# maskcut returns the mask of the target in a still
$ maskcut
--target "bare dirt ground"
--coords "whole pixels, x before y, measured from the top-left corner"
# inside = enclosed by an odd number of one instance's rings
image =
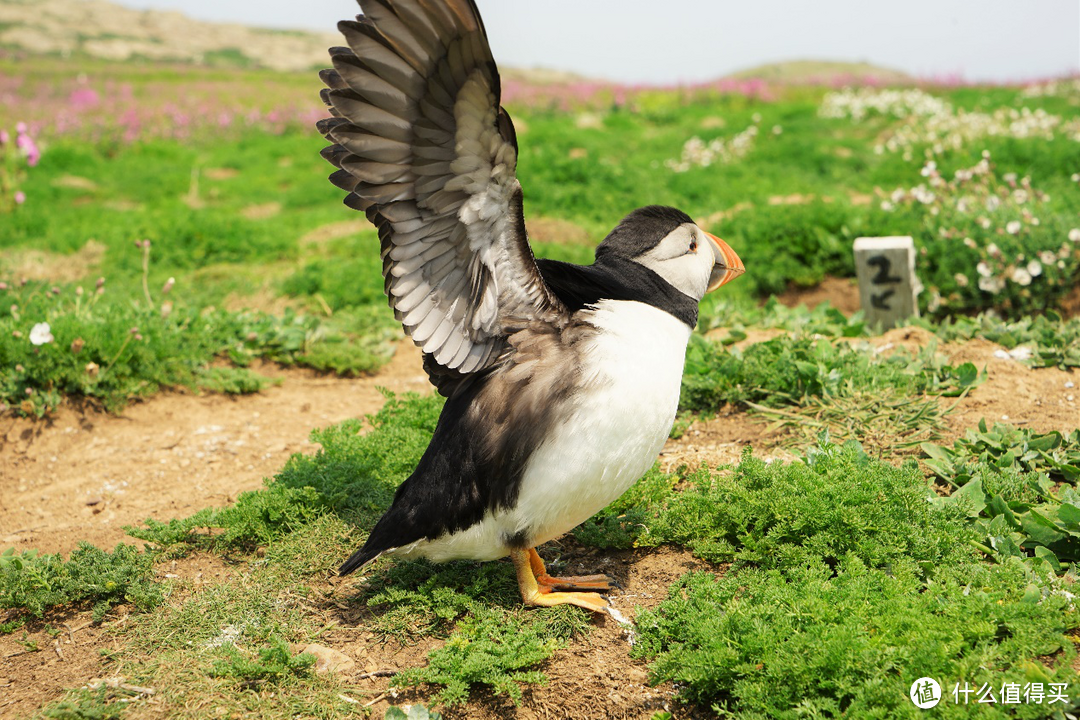
[[[166,393],[129,407],[119,415],[65,405],[50,420],[0,419],[0,546],[68,553],[82,539],[107,548],[129,539],[121,527],[151,517],[163,521],[234,501],[240,491],[260,488],[264,478],[274,474],[292,453],[317,450],[308,439],[311,430],[378,410],[384,400],[378,389],[429,392],[417,349],[403,341],[390,365],[373,377],[352,380],[269,366],[261,370],[283,382],[261,393],[238,397]],[[594,632],[559,653],[543,668],[551,682],[545,687],[526,690],[523,704],[515,708],[506,698],[478,692],[464,711],[447,712],[447,718],[522,718],[599,717],[647,719],[670,704],[674,689],[669,686],[648,687],[644,663],[630,658],[626,632],[610,619],[596,618]],[[60,633],[53,638],[40,621],[25,628],[39,643],[39,652],[27,652],[16,633],[0,636],[0,718],[21,717],[105,672],[98,650],[116,643],[108,629],[124,621],[126,609],[121,605],[104,625],[90,624],[89,612],[50,615],[47,622]],[[983,417],[1038,429],[1070,431],[1080,425],[1078,374],[1052,369],[1032,370],[1015,361],[994,355],[1001,348],[983,340],[941,347],[954,363],[970,361],[988,369],[988,380],[960,402],[948,419],[951,436],[959,436]],[[705,566],[687,553],[665,548],[597,554],[565,538],[557,550],[573,572],[609,572],[624,586],[614,599],[617,608],[629,614],[635,606],[653,607],[665,598],[668,585],[689,569]],[[784,459],[784,438],[735,408],[722,408],[714,419],[698,421],[666,446],[660,460],[666,468],[735,463],[745,445]],[[319,641],[356,659],[357,680],[374,697],[389,691],[387,677],[360,678],[359,674],[420,664],[435,640],[419,646],[400,646],[352,630],[335,629]],[[197,585],[218,582],[232,570],[218,557],[195,555],[158,570]],[[879,347],[922,347],[932,336],[919,329],[899,329],[873,340]],[[327,599],[320,611],[351,629],[346,613],[332,600],[337,581],[326,584]],[[389,705],[423,701],[423,693],[411,692],[395,698],[386,696],[372,707],[375,718]],[[140,715],[162,715],[149,697]],[[834,293],[850,292],[846,287],[833,287]],[[695,710],[679,710],[690,718]]]
[[[163,521],[234,501],[240,492],[260,488],[264,478],[274,475],[293,452],[313,452],[319,447],[308,440],[311,430],[377,411],[384,401],[380,386],[396,392],[430,390],[418,350],[409,342],[401,345],[393,361],[375,377],[352,379],[320,376],[309,371],[267,366],[261,370],[269,376],[282,378],[282,384],[254,395],[236,396],[166,393],[132,405],[118,415],[64,405],[46,421],[10,418],[0,419],[0,546],[33,547],[46,552],[68,552],[82,539],[107,549],[127,538],[121,527],[151,518]]]

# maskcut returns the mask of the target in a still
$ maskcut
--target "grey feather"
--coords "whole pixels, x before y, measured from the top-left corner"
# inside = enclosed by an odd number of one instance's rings
[[[346,205],[364,211],[379,231],[385,287],[395,316],[429,357],[424,363],[441,392],[503,357],[509,348],[503,325],[510,320],[560,324],[568,313],[543,282],[529,248],[522,217],[520,189],[512,174],[517,155],[512,123],[499,106],[499,77],[473,0],[359,0],[363,15],[338,25],[349,46],[330,50],[334,69],[320,73],[327,88],[321,95],[336,117],[319,123],[318,128],[333,144],[321,153],[340,170],[331,176],[332,182],[347,191]],[[475,83],[467,102],[457,103],[465,82]]]

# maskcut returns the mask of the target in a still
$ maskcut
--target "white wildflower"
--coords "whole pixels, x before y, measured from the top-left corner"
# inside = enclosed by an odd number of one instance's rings
[[[1000,292],[1004,287],[1004,280],[999,277],[981,277],[978,283],[980,289],[985,292],[996,293]]]
[[[1054,263],[1056,259],[1056,256],[1052,251],[1040,251],[1039,256],[1040,260],[1046,265],[1049,265]]]
[[[46,323],[38,323],[32,327],[29,337],[30,341],[33,345],[38,346],[52,342],[54,338],[51,332],[50,324]]]
[[[984,278],[988,278],[992,276],[992,271],[988,264],[984,261],[978,263],[977,267],[977,271],[980,276]]]
[[[996,243],[990,243],[986,249],[987,253],[992,257],[998,257],[1002,254]]]
[[[1040,276],[1043,271],[1043,264],[1038,260],[1031,260],[1026,267],[1027,271],[1032,278]]]
[[[1020,221],[1013,221],[1007,222],[1006,227],[1006,231],[1010,234],[1015,235],[1019,233],[1022,226]]]
[[[967,276],[961,273],[957,273],[953,276],[955,281],[959,287],[967,287],[969,284],[969,280]]]
[[[1018,267],[1013,270],[1011,276],[1012,281],[1022,286],[1026,286],[1030,285],[1032,281],[1032,277],[1026,268]]]
[[[1073,242],[1080,242],[1080,228],[1074,228],[1069,231],[1068,235],[1068,239]]]

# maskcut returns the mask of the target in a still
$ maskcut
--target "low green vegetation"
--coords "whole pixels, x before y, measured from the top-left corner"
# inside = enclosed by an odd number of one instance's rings
[[[86,292],[82,286],[62,289],[36,281],[14,286],[0,285],[0,304],[9,311],[0,315],[0,402],[15,413],[43,417],[67,397],[97,399],[108,410],[118,410],[133,398],[151,394],[163,387],[180,386],[234,394],[256,392],[272,381],[245,368],[255,358],[353,375],[374,371],[390,357],[397,330],[386,319],[366,311],[330,319],[287,311],[281,317],[259,312],[231,313],[169,302],[133,301],[111,297],[101,281],[97,290]],[[216,358],[229,359],[233,367],[211,367]]]
[[[976,428],[969,430],[949,448],[927,443],[921,448],[928,457],[924,462],[941,480],[955,487],[963,486],[982,468],[1046,474],[1048,480],[1076,484],[1080,479],[1080,428],[1066,435],[1056,431],[1043,433],[998,422],[989,428],[983,419]]]
[[[302,678],[309,675],[316,660],[314,656],[304,653],[294,655],[286,642],[276,636],[271,638],[269,646],[258,650],[257,657],[252,659],[231,645],[225,646],[226,657],[216,662],[209,671],[210,676],[216,678],[231,678],[248,687],[256,687],[266,684],[275,684],[292,677]]]
[[[35,549],[16,554],[12,547],[0,554],[0,609],[16,609],[40,618],[48,608],[71,605],[92,607],[94,620],[100,620],[114,604],[128,602],[145,611],[158,606],[165,600],[167,590],[153,579],[154,556],[124,544],[119,544],[111,554],[86,543],[81,543],[66,561],[58,554],[39,554]]]
[[[427,667],[404,670],[395,677],[394,684],[404,687],[423,683],[442,687],[431,697],[435,702],[451,706],[466,703],[473,688],[489,686],[496,695],[505,694],[518,703],[522,697],[522,684],[546,684],[547,678],[538,668],[572,637],[582,633],[588,626],[588,620],[575,610],[565,607],[539,613],[510,612],[504,609],[478,605],[458,625],[443,647],[429,653]]]
[[[1004,346],[1013,358],[1032,367],[1057,367],[1064,369],[1080,367],[1080,315],[1065,319],[1053,310],[1013,320],[1004,320],[992,314],[983,314],[976,317],[959,316],[947,319],[938,324],[918,323],[934,332],[945,342],[960,342],[974,338],[981,338]]]
[[[951,694],[956,684],[967,689],[991,686],[996,697],[1005,683],[1063,684],[1067,698],[1078,677],[1070,665],[1076,654],[1066,633],[1077,626],[1076,612],[1065,593],[1029,596],[1025,591],[1029,577],[1019,564],[988,567],[968,562],[957,566],[935,565],[929,573],[910,557],[883,567],[868,566],[854,553],[831,567],[819,561],[773,569],[750,569],[721,577],[701,572],[684,577],[656,611],[640,613],[637,655],[651,659],[653,679],[675,681],[683,687],[683,696],[725,714],[749,718],[848,717],[923,717],[905,693],[920,676],[939,679],[943,697],[936,711],[946,717],[1052,717],[1054,708],[1046,704],[994,707],[964,705],[965,694],[957,704]],[[1062,714],[1074,705],[1068,698],[1056,706]],[[1054,657],[1048,665],[1036,658]]]
[[[853,438],[880,446],[908,447],[936,436],[944,426],[943,417],[948,410],[938,399],[963,395],[979,384],[984,377],[972,362],[953,367],[945,361],[933,343],[914,355],[902,350],[883,354],[871,346],[787,335],[727,351],[722,344],[694,337],[688,350],[680,407],[685,410],[714,412],[726,403],[748,407],[758,414],[795,431],[805,443],[824,430],[842,439]]]

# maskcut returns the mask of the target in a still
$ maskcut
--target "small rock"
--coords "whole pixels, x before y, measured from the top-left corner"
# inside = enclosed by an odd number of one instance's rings
[[[103,502],[103,498],[99,497],[93,497],[85,500],[85,505],[90,506],[94,506],[99,504]]]
[[[327,647],[315,644],[310,644],[304,648],[303,652],[313,655],[316,659],[315,670],[317,674],[323,674],[329,672],[345,673],[352,670],[356,664],[352,658],[345,654]]]

